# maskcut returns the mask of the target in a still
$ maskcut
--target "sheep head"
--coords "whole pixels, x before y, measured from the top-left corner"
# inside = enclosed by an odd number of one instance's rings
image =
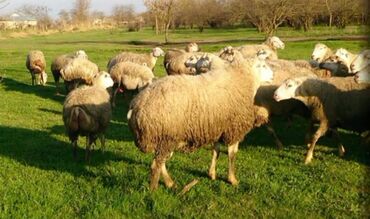
[[[187,45],[185,49],[186,52],[198,52],[200,50],[198,46],[195,42],[192,42],[188,44]]]
[[[330,49],[326,45],[321,43],[317,43],[314,48],[314,50],[311,56],[311,59],[318,62],[322,62],[324,59],[326,55],[327,54],[328,54]]]
[[[196,55],[192,55],[185,61],[184,65],[189,68],[195,68],[196,66],[196,64],[200,58],[200,57]]]
[[[354,73],[358,72],[365,68],[367,68],[370,64],[370,50],[364,50],[357,56],[351,64],[350,67],[350,71]]]
[[[290,78],[284,81],[282,85],[281,85],[275,90],[273,98],[278,102],[282,100],[290,99],[296,97],[296,91],[306,78],[307,77],[300,77],[296,78]]]
[[[356,74],[354,78],[357,83],[366,83],[370,84],[370,67],[368,64],[367,67],[364,68],[358,72]]]
[[[93,84],[94,86],[98,86],[106,89],[107,88],[112,87],[114,84],[113,80],[110,75],[110,74],[104,71],[102,71],[97,74],[94,75],[93,80]]]
[[[273,37],[269,37],[266,41],[266,44],[270,46],[271,48],[275,50],[278,49],[283,49],[285,48],[285,44],[276,36],[271,36]]]
[[[158,47],[156,47],[152,49],[152,55],[155,57],[164,56],[165,52],[160,48]]]
[[[260,82],[265,82],[269,83],[273,81],[274,75],[274,73],[264,60],[258,58],[254,58],[252,62],[252,71],[258,75],[260,79]]]
[[[88,56],[84,50],[79,50],[75,52],[75,57],[78,58],[88,59]]]
[[[208,54],[204,54],[202,57],[201,56],[197,62],[196,61],[195,67],[198,73],[203,73],[209,71],[211,65],[212,59]]]

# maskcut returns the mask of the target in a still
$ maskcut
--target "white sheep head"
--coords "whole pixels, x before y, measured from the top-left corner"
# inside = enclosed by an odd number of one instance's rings
[[[330,49],[326,45],[321,43],[317,43],[314,48],[314,51],[312,52],[311,59],[315,61],[320,62],[324,61],[324,59],[326,55],[329,51]]]
[[[152,53],[154,57],[164,56],[165,53],[160,47],[156,47],[152,49]]]
[[[45,71],[44,71],[40,73],[40,81],[41,85],[43,85],[44,86],[47,82],[47,75]]]
[[[296,78],[290,78],[286,80],[275,90],[273,98],[278,102],[282,100],[290,99],[296,97],[296,91],[299,87],[307,78],[308,77],[300,77]]]
[[[223,59],[231,63],[231,61],[232,63],[235,57],[235,49],[231,46],[227,46],[225,47],[221,50],[221,52],[218,56]]]
[[[354,59],[350,66],[350,68],[351,72],[355,73],[358,72],[367,67],[370,65],[370,50],[364,50]]]
[[[84,50],[79,50],[75,52],[75,57],[78,58],[88,59],[88,56]]]
[[[198,46],[195,42],[192,42],[188,44],[187,45],[185,49],[186,52],[198,52],[200,50]]]
[[[97,74],[94,75],[93,80],[93,85],[96,86],[102,87],[102,88],[106,89],[113,86],[114,84],[114,82],[109,73],[105,72],[106,71],[102,71]]]
[[[259,75],[260,79],[261,82],[265,82],[269,83],[273,81],[274,76],[274,72],[272,70],[263,59],[258,58],[254,58],[253,61],[252,67],[252,71],[258,75]]]
[[[358,72],[356,74],[354,78],[357,83],[369,83],[370,85],[370,67],[368,64],[368,66],[364,68]]]
[[[268,38],[267,37],[266,44],[268,45],[275,50],[278,49],[284,49],[285,47],[284,41],[283,43],[277,36],[273,36]]]

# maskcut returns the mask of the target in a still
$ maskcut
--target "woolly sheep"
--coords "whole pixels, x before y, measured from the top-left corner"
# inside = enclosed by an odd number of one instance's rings
[[[214,70],[207,73],[193,76],[189,75],[180,75],[164,77],[154,82],[136,96],[131,103],[128,115],[128,124],[134,136],[136,145],[142,152],[155,152],[155,156],[151,166],[151,177],[150,188],[153,190],[157,188],[160,177],[162,174],[166,187],[172,187],[174,183],[167,171],[165,164],[175,150],[192,151],[204,145],[221,142],[228,146],[229,166],[228,181],[235,186],[238,182],[235,175],[235,160],[238,149],[238,144],[253,127],[255,118],[255,114],[253,106],[253,97],[260,82],[258,76],[252,71],[250,66],[244,65],[238,67],[234,66],[227,69]],[[214,149],[209,175],[212,179],[216,179],[216,161],[220,151],[217,143]]]
[[[163,56],[164,55],[164,51],[160,48],[155,46],[149,54],[141,54],[130,52],[123,52],[110,59],[107,65],[108,73],[112,67],[117,63],[125,61],[130,61],[139,64],[147,63],[145,64],[153,71],[157,60],[159,56]]]
[[[153,79],[154,79],[154,75],[151,69],[150,69],[145,65],[140,65],[136,63],[128,62],[119,62],[111,68],[110,74],[115,84],[116,89],[115,89],[112,100],[113,106],[115,105],[115,100],[117,92],[121,89],[133,90],[137,89],[141,89],[150,84],[151,84]]]
[[[63,119],[67,134],[72,144],[74,158],[76,158],[77,142],[79,136],[86,136],[86,150],[85,159],[90,161],[90,147],[96,140],[99,137],[101,144],[103,150],[105,146],[105,139],[104,134],[110,121],[111,115],[111,111],[110,96],[106,89],[113,86],[113,81],[108,73],[104,72],[100,72],[93,80],[93,86],[84,86],[76,89],[69,93],[63,105]]]
[[[263,49],[269,54],[269,59],[273,59],[274,60],[278,59],[277,53],[277,49],[283,49],[285,48],[285,44],[277,37],[276,36],[272,36],[272,37],[267,38],[265,42],[259,45],[246,45],[238,47],[237,48],[242,54],[244,58],[251,58],[255,57],[260,50]]]
[[[358,54],[356,58],[353,61],[350,66],[351,72],[354,73],[358,72],[367,67],[370,65],[370,50],[364,50],[359,54]]]
[[[370,129],[370,87],[362,84],[356,84],[352,77],[347,77],[343,78],[337,77],[322,79],[308,77],[288,78],[274,93],[274,99],[277,101],[293,98],[303,102],[310,110],[312,114],[311,123],[311,130],[314,122],[319,122],[319,127],[312,136],[308,144],[308,151],[305,160],[306,165],[312,161],[314,148],[318,139],[322,136],[330,129],[338,141],[339,151],[340,155],[344,155],[344,147],[340,142],[336,128],[342,128],[362,132]]]
[[[72,60],[65,66],[60,70],[60,73],[65,83],[67,92],[69,92],[77,87],[82,84],[86,84],[88,85],[92,84],[93,77],[99,72],[98,66],[94,63],[86,59],[82,58],[75,58]]]
[[[167,64],[165,66],[166,71],[168,76],[169,75],[186,74],[192,75],[196,73],[196,69],[194,68],[194,64],[200,55],[200,53],[196,53],[182,52],[183,53],[176,55],[178,56],[173,57],[169,60],[167,60]],[[188,65],[190,64],[188,63],[194,63],[192,64]]]
[[[83,50],[79,50],[72,54],[67,54],[61,55],[57,57],[52,61],[51,65],[51,69],[56,86],[57,93],[59,93],[59,82],[61,75],[60,71],[63,68],[72,60],[76,58],[79,58],[88,59],[88,57],[85,51]]]
[[[26,59],[26,66],[30,73],[31,73],[32,79],[32,85],[38,84],[45,85],[47,81],[47,75],[45,71],[46,63],[44,55],[42,51],[38,50],[31,50],[33,51],[29,51],[29,52]]]

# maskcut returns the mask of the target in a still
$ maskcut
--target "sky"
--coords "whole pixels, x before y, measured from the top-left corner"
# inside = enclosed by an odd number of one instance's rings
[[[36,5],[46,6],[51,9],[50,14],[53,18],[57,18],[60,10],[65,9],[69,11],[73,6],[75,0],[6,0],[8,4],[4,9],[0,9],[0,15],[8,14],[14,12],[14,10],[25,4],[29,4]],[[91,0],[91,6],[90,10],[92,11],[96,10],[103,11],[106,15],[110,15],[114,6],[117,5],[123,5],[132,4],[137,12],[142,12],[146,10],[146,8],[144,5],[143,0]],[[3,5],[5,4],[1,4],[0,6]]]

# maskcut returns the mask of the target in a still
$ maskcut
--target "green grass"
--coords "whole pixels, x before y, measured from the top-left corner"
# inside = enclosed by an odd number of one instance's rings
[[[286,146],[283,151],[277,151],[271,138],[263,127],[248,134],[237,155],[237,175],[240,181],[239,186],[233,187],[227,183],[227,150],[223,146],[218,165],[218,180],[212,181],[206,175],[211,158],[211,152],[208,146],[190,154],[176,153],[168,163],[168,169],[179,186],[176,190],[166,189],[162,183],[156,192],[149,192],[149,168],[153,155],[141,153],[135,146],[125,119],[129,100],[119,97],[107,135],[106,152],[102,153],[98,148],[93,151],[91,164],[84,163],[84,139],[80,139],[79,161],[72,160],[72,149],[64,131],[61,113],[64,97],[56,96],[51,74],[46,87],[30,86],[31,78],[25,67],[25,59],[28,49],[42,49],[49,65],[55,55],[80,49],[85,49],[91,59],[104,69],[108,59],[122,50],[145,52],[150,50],[151,46],[135,45],[129,41],[156,41],[161,39],[148,30],[138,33],[129,33],[115,30],[97,31],[69,33],[0,40],[0,72],[5,78],[0,85],[0,218],[123,218],[179,217],[194,218],[226,217],[251,218],[365,218],[369,217],[370,196],[369,177],[370,153],[369,147],[362,144],[359,135],[342,130],[341,135],[348,152],[343,159],[338,157],[335,143],[329,137],[319,140],[312,165],[304,165],[303,161],[306,150],[303,141],[307,123],[301,119],[295,119],[292,127],[288,127],[284,120],[276,119],[275,128]],[[177,31],[171,36],[178,41],[205,39],[221,39],[226,40],[241,37],[261,37],[252,30],[237,29],[233,30],[207,30],[204,35],[192,30]],[[279,51],[279,57],[289,59],[308,59],[317,40],[301,42],[287,42],[285,50]],[[364,41],[325,41],[333,49],[342,47],[358,53],[365,45]],[[203,51],[217,51],[226,44],[239,45],[244,42],[201,44]],[[178,195],[184,185],[195,178],[199,179],[199,183],[183,196]],[[165,75],[161,58],[155,70],[158,76]],[[290,32],[282,28],[281,32],[291,37],[300,36],[300,32]],[[330,31],[320,28],[318,34]]]

